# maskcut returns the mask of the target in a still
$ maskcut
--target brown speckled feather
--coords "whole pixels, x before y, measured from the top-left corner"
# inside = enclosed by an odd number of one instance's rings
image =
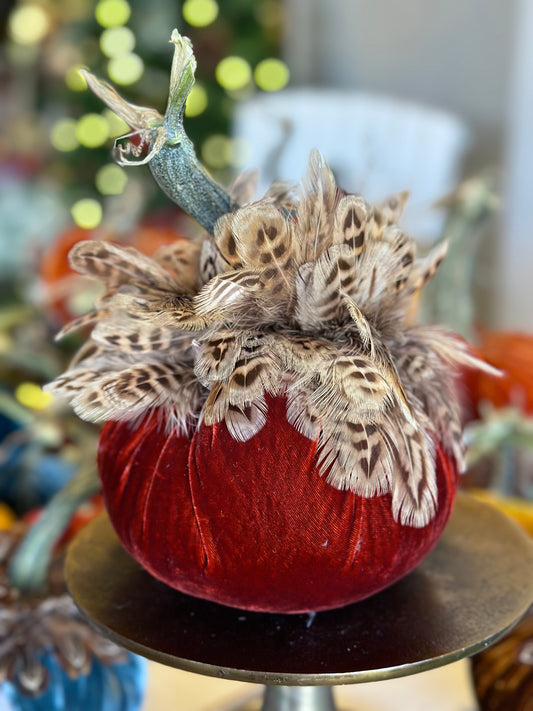
[[[66,373],[49,386],[49,390],[70,400],[76,411],[85,419],[134,418],[156,409],[164,414],[170,426],[223,423],[236,441],[249,441],[268,419],[268,397],[284,396],[288,422],[304,436],[317,441],[317,466],[332,486],[367,497],[391,493],[394,519],[408,526],[425,526],[435,515],[437,505],[435,450],[437,442],[460,462],[462,457],[461,419],[455,391],[454,373],[458,366],[484,367],[457,338],[440,328],[412,326],[412,300],[444,260],[446,245],[440,245],[420,259],[414,242],[397,224],[409,194],[402,192],[373,207],[361,197],[340,192],[326,163],[314,152],[300,193],[277,185],[263,198],[218,219],[212,237],[177,242],[150,259],[131,249],[101,242],[83,242],[73,249],[71,260],[77,270],[102,280],[107,291],[95,310],[73,324],[93,328],[91,336]]]

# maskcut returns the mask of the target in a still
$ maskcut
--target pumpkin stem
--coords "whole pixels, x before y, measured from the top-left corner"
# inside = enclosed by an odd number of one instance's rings
[[[185,212],[194,219],[212,235],[215,223],[223,215],[239,207],[223,189],[206,171],[197,158],[193,145],[186,133],[183,124],[186,101],[193,86],[196,63],[190,40],[173,30],[170,42],[174,44],[174,54],[171,73],[169,97],[165,116],[161,116],[156,110],[137,106],[127,102],[109,85],[85,70],[81,71],[90,89],[113,111],[135,130],[115,142],[115,158],[120,165],[138,165],[149,164],[153,176],[160,188]],[[124,144],[120,142],[135,136],[137,141]]]
[[[44,589],[48,569],[54,546],[64,532],[77,508],[91,496],[98,492],[100,487],[98,477],[94,468],[82,468],[60,491],[55,494],[44,509],[39,519],[28,531],[11,559],[8,571],[10,582],[21,591],[27,593]]]

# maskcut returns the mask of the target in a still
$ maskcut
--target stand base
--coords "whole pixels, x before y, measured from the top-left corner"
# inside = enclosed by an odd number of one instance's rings
[[[328,686],[306,686],[302,687],[284,686],[266,686],[264,696],[260,711],[336,711],[333,696],[332,688]],[[247,707],[241,711],[250,711]]]
[[[533,542],[522,530],[495,509],[460,494],[453,515],[438,545],[417,569],[386,591],[354,605],[310,616],[250,613],[186,596],[154,579],[124,552],[105,515],[88,525],[71,545],[66,562],[66,577],[71,592],[78,605],[107,635],[130,650],[164,664],[207,675],[285,687],[302,687],[302,691],[294,690],[292,704],[303,703],[305,687],[373,681],[411,674],[447,664],[483,649],[511,629],[526,611],[532,600]],[[268,687],[265,699],[276,698],[276,705],[263,708],[310,709],[314,706],[281,706],[283,694],[290,699],[289,691],[272,692]]]

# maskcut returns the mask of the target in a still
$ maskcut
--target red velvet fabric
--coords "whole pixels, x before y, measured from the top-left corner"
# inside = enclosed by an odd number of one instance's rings
[[[250,610],[287,613],[317,611],[354,603],[388,586],[414,568],[432,550],[450,514],[457,484],[457,472],[452,462],[438,449],[437,470],[439,496],[437,517],[423,529],[402,526],[392,519],[390,495],[367,499],[333,488],[318,473],[315,462],[316,444],[299,434],[286,420],[284,400],[271,401],[267,425],[251,440],[244,443],[234,441],[223,424],[200,428],[190,440],[165,431],[154,417],[135,427],[127,423],[109,422],[102,432],[99,451],[99,466],[105,503],[112,522],[125,548],[155,577],[183,592],[219,603]]]

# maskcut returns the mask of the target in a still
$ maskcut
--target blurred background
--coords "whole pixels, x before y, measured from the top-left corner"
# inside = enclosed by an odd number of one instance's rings
[[[76,69],[82,65],[113,81],[130,100],[164,109],[171,51],[167,42],[173,26],[192,38],[199,64],[197,84],[189,102],[187,128],[205,165],[225,183],[243,167],[254,166],[260,170],[260,191],[276,177],[297,180],[304,171],[310,147],[318,146],[334,169],[340,184],[375,200],[395,190],[411,189],[411,202],[404,225],[423,242],[438,238],[446,213],[433,207],[464,178],[481,175],[493,185],[504,206],[482,244],[473,285],[477,300],[476,313],[484,324],[528,329],[533,323],[528,280],[531,257],[528,196],[533,150],[530,132],[533,104],[529,67],[532,59],[533,8],[524,0],[502,3],[495,0],[439,1],[407,0],[400,5],[388,0],[322,3],[317,0],[231,0],[218,4],[213,0],[154,0],[148,9],[142,1],[52,0],[3,0],[1,11],[0,255],[2,273],[12,278],[15,270],[35,268],[34,254],[72,222],[86,229],[98,227],[125,232],[155,210],[169,208],[141,171],[124,171],[110,161],[112,140],[127,129],[89,94]]]
[[[66,254],[77,240],[98,237],[129,244],[148,254],[179,237],[195,235],[197,227],[156,188],[147,167],[121,168],[110,158],[114,140],[130,130],[89,92],[77,69],[85,67],[113,83],[127,100],[165,112],[172,50],[169,40],[173,27],[191,38],[198,63],[197,81],[187,103],[185,126],[205,167],[227,187],[241,171],[254,166],[259,172],[258,197],[274,179],[298,181],[306,169],[309,151],[316,146],[332,167],[340,186],[374,201],[406,188],[412,194],[402,222],[425,250],[446,236],[450,241],[450,255],[421,308],[422,318],[447,324],[475,343],[487,359],[510,372],[499,384],[481,378],[469,380],[472,462],[484,461],[474,480],[521,501],[532,499],[533,324],[532,291],[533,248],[530,191],[533,181],[533,2],[519,0],[225,0],[1,0],[0,13],[0,527],[10,531],[14,521],[31,527],[39,512],[86,461],[94,461],[99,428],[83,423],[51,401],[40,387],[62,371],[79,343],[73,335],[56,344],[53,335],[69,320],[88,311],[95,297],[94,286],[70,271]],[[96,494],[71,526],[71,534],[103,507]]]

